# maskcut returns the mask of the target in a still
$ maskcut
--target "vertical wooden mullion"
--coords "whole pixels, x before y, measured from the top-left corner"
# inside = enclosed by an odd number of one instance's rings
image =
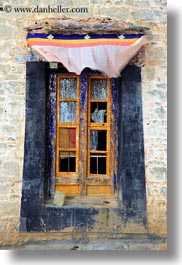
[[[88,148],[88,155],[87,166],[88,164],[87,177],[88,177],[90,173],[90,161],[91,157],[90,148],[90,143],[91,127],[90,128],[91,120],[91,77],[89,77],[88,84],[88,144],[87,142]]]
[[[97,158],[97,175],[98,173],[98,154],[96,158]]]
[[[88,87],[87,90],[87,96],[86,103],[85,103],[87,106],[87,112],[85,114],[85,124],[84,122],[85,129],[84,127],[85,135],[85,140],[84,138],[85,144],[85,160],[84,160],[86,163],[86,167],[83,175],[82,190],[82,195],[85,196],[87,195],[86,183],[87,179],[88,171],[88,165],[89,165],[87,161],[88,161],[88,157],[89,155],[87,150],[88,142],[88,124],[90,117],[88,117],[88,110],[90,107],[88,100],[89,94]]]
[[[76,172],[78,175],[79,171],[79,125],[80,109],[80,103],[79,99],[80,93],[80,79],[81,78],[77,77],[77,86],[76,90],[77,98],[77,109],[76,124],[77,122],[76,129]]]
[[[107,168],[106,173],[109,177],[110,175],[110,130],[111,129],[107,128],[107,150],[106,165]]]
[[[110,143],[111,139],[110,134],[110,126],[111,118],[110,116],[112,115],[108,115],[107,117],[108,121],[107,132],[107,161],[106,159],[107,167],[107,175],[110,176],[110,149],[111,151],[110,147]],[[108,94],[107,105],[107,109],[108,113],[111,113],[111,79],[108,78]]]
[[[80,120],[82,121],[79,128],[80,135],[79,138],[79,152],[80,156],[79,161],[79,174],[78,172],[79,178],[79,192],[80,196],[85,196],[86,194],[86,186],[87,166],[87,133],[88,115],[87,117],[88,112],[88,108],[87,104],[88,104],[87,98],[86,100],[80,101],[79,102]],[[80,89],[80,93],[79,95],[80,99],[84,96],[85,92],[87,95],[87,90],[89,89],[84,87],[83,89]],[[80,81],[81,75],[79,78],[79,83],[81,83],[81,79]]]
[[[87,114],[88,119],[87,124],[88,132],[87,136],[88,134],[87,141],[87,172],[86,179],[87,179],[90,173],[90,161],[91,157],[90,150],[90,131],[91,115],[91,105],[90,98],[91,88],[90,90],[91,84],[91,80],[89,76],[88,78],[88,93],[87,97],[88,111],[88,116]],[[86,195],[88,195],[87,192],[87,183],[85,180],[85,187]]]
[[[87,169],[87,177],[90,173],[90,128],[88,128],[88,156]]]
[[[56,176],[59,171],[59,162],[60,164],[59,157],[59,122],[60,106],[60,79],[58,75],[57,78],[57,87],[56,92],[57,90],[56,97],[56,106],[57,104],[56,111]]]
[[[107,106],[107,112],[110,113],[111,113],[111,81],[108,77],[108,89],[107,87],[108,91]],[[111,119],[110,115],[107,116],[108,122],[108,126],[110,126]]]

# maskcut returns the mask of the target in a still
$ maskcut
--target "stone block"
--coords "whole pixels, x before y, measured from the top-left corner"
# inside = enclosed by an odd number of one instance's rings
[[[51,0],[47,1],[43,0],[30,0],[32,1],[32,5],[39,5],[41,7],[47,7],[49,4],[51,8],[52,5],[52,7],[58,5],[62,5],[62,7],[70,7],[72,4],[74,8],[75,6],[76,8],[76,4],[78,7],[77,2],[78,1],[72,0],[74,1],[68,0]],[[33,3],[36,1],[39,3],[37,4]],[[82,2],[84,2],[83,0]]]
[[[64,205],[65,195],[64,193],[60,191],[56,191],[54,196],[53,203],[54,205],[59,206],[63,206]]]
[[[125,1],[123,0],[117,0],[119,1],[116,0],[115,3],[116,8],[118,6],[120,6],[125,5]]]
[[[16,0],[16,3],[17,5],[22,4],[28,4],[29,1],[27,0]],[[5,4],[11,4],[14,2],[11,0],[5,0],[4,3]]]
[[[4,162],[4,168],[3,166],[4,172],[5,174],[9,175],[13,175],[18,176],[20,173],[20,167],[19,163],[15,162]]]
[[[111,17],[122,20],[127,21],[128,18],[130,14],[130,10],[129,9],[125,7],[125,8],[120,9],[119,7],[118,9],[112,8],[103,8],[101,9],[101,13],[102,15]]]
[[[5,228],[5,225],[4,224],[0,224],[0,232],[3,232]]]
[[[145,0],[139,0],[137,1],[135,0],[135,4],[134,2],[135,7],[143,8],[147,8],[151,7],[152,3],[153,2],[155,1]]]
[[[129,244],[129,250],[144,250],[142,251],[149,250],[154,250],[155,245],[151,243],[145,243],[147,242],[143,243],[144,244],[141,243]]]
[[[39,0],[29,0],[29,4],[28,7],[34,7],[34,6],[42,4]],[[51,1],[52,0],[48,1],[51,2]],[[45,2],[45,1],[44,0],[44,2]]]
[[[6,93],[8,96],[8,99],[12,97],[10,97],[9,98],[10,94],[13,98],[15,96],[17,97],[18,95],[22,95],[24,91],[23,92],[24,88],[25,83],[24,85],[24,83],[19,81],[20,80],[16,80],[12,81],[11,80],[8,82],[1,82],[0,85],[0,89],[2,89],[7,92]]]
[[[162,220],[159,220],[157,217],[156,215],[155,222],[153,221],[151,222],[149,218],[148,223],[148,232],[151,234],[163,235],[167,235],[167,222],[166,218]]]
[[[161,3],[162,1],[162,6],[166,8],[167,10],[167,0],[162,0]]]
[[[13,26],[7,26],[3,25],[5,26],[0,27],[0,35],[3,36],[4,41],[6,39],[11,39],[11,38],[13,34]]]
[[[160,83],[167,83],[167,71],[166,67],[162,67],[158,69],[158,74],[159,72],[158,76],[158,79]]]
[[[16,55],[28,55],[29,53],[29,51],[30,47],[29,49],[20,47],[15,47],[13,50],[13,54]]]
[[[9,190],[7,186],[6,186],[1,183],[0,186],[0,199],[2,197],[6,197],[7,198]]]
[[[155,250],[164,251],[168,250],[168,247],[167,243],[168,242],[164,243],[155,244]]]
[[[143,70],[143,80],[144,82],[149,81],[149,82],[155,80],[156,78],[156,69],[157,68],[153,67],[146,66]]]
[[[22,184],[17,182],[16,182],[12,184],[9,190],[11,198],[12,196],[13,198],[13,196],[18,198],[19,199],[20,196],[19,195],[21,194],[22,188]],[[14,202],[19,208],[19,204],[18,200],[13,200],[15,201]]]
[[[160,107],[155,109],[155,113],[157,114],[158,118],[164,119],[167,113],[166,109],[162,106],[160,106]]]
[[[76,8],[87,7],[89,5],[90,1],[91,0],[79,0],[73,1],[67,0],[69,1],[62,1],[63,3],[62,2],[62,7],[67,7]]]
[[[19,100],[20,101],[15,101],[15,100],[12,102],[8,102],[8,103],[6,107],[6,112],[9,117],[9,121],[13,122],[11,123],[16,123],[17,121],[21,121],[19,120],[23,117],[24,111],[24,106],[23,102]]]
[[[149,60],[154,59],[162,60],[161,59],[161,58],[166,59],[167,59],[167,50],[163,47],[153,47],[150,49],[148,49],[147,56],[151,59]],[[159,63],[158,65],[160,65]]]
[[[89,1],[93,4],[100,4],[100,0],[91,0]]]
[[[32,61],[36,61],[36,54],[28,54],[26,55],[15,55],[14,57],[14,61],[19,63],[23,62]]]
[[[9,198],[10,198],[8,195],[8,198],[5,202],[4,200],[4,208],[1,208],[1,211],[0,211],[4,219],[5,218],[12,218],[13,221],[13,218],[18,217],[20,208],[20,206],[19,202],[16,201],[18,200],[11,201],[11,203],[9,203],[10,199]],[[8,190],[7,194],[9,192]]]
[[[154,98],[154,101],[158,102],[162,102],[160,101],[165,102],[166,102],[167,94],[167,92],[165,91],[153,90],[151,93]]]
[[[7,151],[7,144],[5,143],[0,143],[0,156],[5,155]],[[1,110],[0,109],[0,111],[1,111]]]
[[[107,7],[112,5],[113,4],[113,0],[101,0],[100,3],[100,5],[106,7],[107,5]]]
[[[10,138],[15,140],[18,135],[19,137],[20,129],[18,125],[19,124],[15,125],[17,126],[3,124],[2,129],[1,128],[2,135],[4,135],[7,137],[5,138]]]
[[[4,75],[8,74],[11,70],[11,69],[10,65],[6,64],[0,64],[0,72],[3,76]]]
[[[164,23],[168,23],[166,22],[167,20],[167,12],[162,10],[154,10],[153,13],[153,18],[154,20],[158,20],[159,21],[164,20]]]
[[[135,6],[135,4],[136,0],[126,0],[128,1],[125,0],[124,3],[125,6],[130,6],[134,8]]]
[[[153,20],[153,15],[151,11],[152,10],[144,9],[138,9],[134,14],[136,21],[147,20]]]
[[[167,176],[167,171],[166,167],[153,167],[149,170],[151,174],[150,179],[151,180],[161,181],[166,180]]]
[[[12,62],[11,67],[11,71],[12,73],[21,74],[23,75],[25,71],[25,66],[21,64],[14,63],[14,65]]]

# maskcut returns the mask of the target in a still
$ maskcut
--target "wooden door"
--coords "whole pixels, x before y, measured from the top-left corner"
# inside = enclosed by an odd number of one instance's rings
[[[111,80],[105,76],[99,75],[92,75],[88,76],[87,111],[85,119],[80,122],[80,95],[81,87],[80,76],[72,75],[59,75],[57,79],[57,114],[56,137],[56,190],[61,190],[68,196],[95,196],[112,195],[111,165],[110,160],[110,144],[111,138],[110,133],[111,93]],[[82,134],[83,131],[87,133]]]

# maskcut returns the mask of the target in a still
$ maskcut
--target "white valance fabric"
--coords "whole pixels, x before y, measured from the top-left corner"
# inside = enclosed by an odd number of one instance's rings
[[[63,64],[67,69],[70,72],[76,73],[78,76],[84,68],[88,67],[93,70],[97,70],[101,72],[105,75],[111,77],[119,77],[122,70],[137,53],[143,46],[148,44],[148,39],[142,34],[126,34],[122,35],[114,34],[92,35],[93,34],[81,35],[63,35],[57,34],[53,35],[43,34],[30,34],[30,32],[27,36],[27,41],[28,45],[38,52],[42,56],[49,62],[59,62]]]

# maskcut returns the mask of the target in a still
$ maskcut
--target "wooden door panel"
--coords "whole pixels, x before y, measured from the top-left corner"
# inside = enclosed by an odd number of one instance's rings
[[[88,76],[88,86],[87,99],[84,111],[79,109],[82,90],[80,86],[80,76],[72,75],[59,75],[57,81],[58,81],[57,92],[57,145],[56,149],[57,157],[56,162],[57,166],[56,177],[56,190],[60,190],[68,196],[96,196],[111,195],[113,194],[111,177],[110,172],[110,124],[111,102],[111,80],[107,77],[100,75],[92,75]],[[75,108],[75,113],[70,111]],[[72,89],[69,88],[69,82],[72,87]],[[72,163],[75,165],[70,165]]]
[[[56,185],[56,191],[61,191],[67,196],[75,196],[79,195],[79,185]]]
[[[112,194],[112,188],[109,184],[109,186],[103,185],[87,185],[87,196],[102,196],[106,195],[107,196]]]

